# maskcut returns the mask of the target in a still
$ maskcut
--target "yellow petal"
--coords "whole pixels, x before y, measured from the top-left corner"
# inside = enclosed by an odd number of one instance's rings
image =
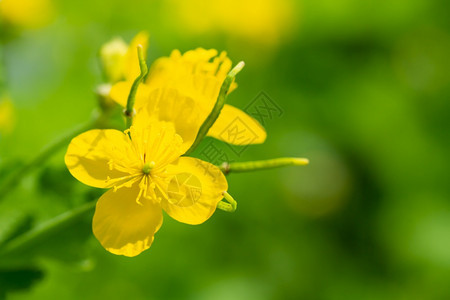
[[[226,52],[222,52],[219,56],[216,49],[208,49],[199,48],[197,49],[188,51],[182,55],[178,50],[174,50],[169,57],[163,57],[157,60],[153,63],[146,81],[147,84],[152,88],[162,87],[167,86],[176,88],[196,101],[199,106],[208,114],[212,109],[215,103],[220,90],[221,85],[227,74],[231,68],[231,60],[227,57]]]
[[[124,81],[114,84],[112,87],[109,94],[112,99],[116,102],[123,107],[126,107],[128,98],[133,82],[134,81]],[[141,83],[138,88],[135,98],[135,109],[142,107],[146,102],[148,98],[149,90],[148,86]]]
[[[71,174],[77,179],[83,183],[94,187],[103,188],[111,187],[120,182],[126,181],[126,177],[139,171],[139,161],[138,157],[132,148],[128,138],[124,133],[116,130],[90,130],[72,139],[65,156],[65,162]]]
[[[263,127],[253,118],[241,110],[230,105],[225,104],[218,118],[214,124],[209,130],[208,135],[230,144],[237,145],[259,144],[264,142],[267,135]]]
[[[138,57],[137,52],[137,46],[140,45],[143,47],[144,58],[146,58],[146,55],[148,47],[149,34],[143,30],[135,36],[131,42],[127,54],[125,64],[124,74],[126,79],[133,81],[140,73],[140,69]]]
[[[199,129],[212,110],[217,100],[221,86],[232,65],[231,60],[227,57],[226,52],[219,53],[214,49],[205,49],[199,48],[182,54],[177,50],[173,51],[170,57],[163,57],[154,62],[150,70],[146,83],[151,90],[149,103],[150,107],[149,111],[150,115],[162,120],[174,122],[178,133],[183,137],[185,150],[189,149],[196,137]],[[233,117],[235,113],[239,113],[243,121],[251,126],[248,130],[254,130],[254,132],[249,131],[243,140],[226,137],[226,131],[220,139],[233,142],[237,144],[262,143],[265,138],[265,133],[261,126],[253,119],[240,111],[236,112],[226,107],[216,126],[211,130],[213,135],[215,129],[223,131],[228,124],[228,114]],[[164,95],[168,93],[158,93],[153,90],[170,88],[178,90],[178,96],[169,100],[175,105],[166,105],[168,101],[159,95]],[[238,86],[233,82],[230,91]]]
[[[216,209],[218,203],[223,197],[223,192],[227,190],[228,186],[225,176],[216,166],[198,159],[189,157],[182,157],[175,163],[168,166],[167,171],[172,176],[168,181],[167,193],[168,198],[161,201],[162,208],[173,218],[181,222],[194,225],[202,223],[211,217]]]
[[[140,205],[135,201],[139,192],[139,187],[137,182],[130,188],[120,188],[115,193],[112,189],[106,192],[98,201],[93,221],[93,233],[105,249],[114,254],[127,256],[131,257],[139,254],[150,247],[154,239],[154,234],[160,229],[162,222],[162,211],[159,205],[144,197],[140,197]]]
[[[174,124],[176,132],[183,138],[182,153],[186,152],[195,140],[199,129],[206,117],[206,114],[201,109],[196,101],[190,97],[184,94],[177,89],[173,88],[158,88],[151,91],[150,93],[146,108],[149,116],[158,120],[170,122]]]

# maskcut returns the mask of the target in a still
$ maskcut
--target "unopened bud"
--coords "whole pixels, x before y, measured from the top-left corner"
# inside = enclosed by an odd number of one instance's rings
[[[113,83],[117,82],[123,79],[124,75],[124,68],[125,58],[128,50],[128,46],[123,39],[119,38],[115,38],[110,41],[102,46],[100,50],[100,56],[103,72],[108,82]]]

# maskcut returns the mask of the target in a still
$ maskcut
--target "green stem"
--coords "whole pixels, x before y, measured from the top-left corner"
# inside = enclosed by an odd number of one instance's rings
[[[134,115],[134,105],[137,92],[139,86],[147,74],[148,73],[148,69],[147,65],[145,61],[145,57],[143,51],[143,47],[139,44],[137,48],[138,58],[139,60],[140,72],[139,76],[135,79],[133,83],[127,100],[127,105],[124,111],[125,117],[126,115],[127,124],[127,128],[129,128],[132,124],[132,119]]]
[[[207,118],[202,125],[198,133],[194,142],[184,155],[189,155],[195,150],[206,135],[211,127],[217,119],[222,109],[226,102],[227,95],[236,75],[242,70],[245,65],[243,61],[241,61],[228,73],[222,85],[215,105],[210,113]]]
[[[231,172],[236,172],[234,173],[242,172],[246,172],[255,171],[274,168],[288,166],[293,165],[297,166],[306,165],[309,163],[309,160],[305,158],[274,158],[276,159],[263,160],[259,161],[241,162],[229,163],[225,162],[219,167],[224,174],[227,174]]]
[[[39,244],[40,241],[48,237],[52,234],[61,230],[67,226],[74,223],[84,216],[88,213],[93,211],[97,201],[91,201],[79,207],[61,214],[40,225],[6,244],[4,248],[0,250],[0,257],[4,257],[10,254],[16,254],[21,251],[29,249]]]
[[[69,143],[75,136],[96,126],[99,117],[95,117],[89,122],[83,125],[79,126],[63,135],[58,139],[54,142],[45,147],[39,154],[30,161],[24,165],[14,171],[7,176],[0,184],[0,201],[2,197],[3,198],[16,187],[17,187],[19,182],[33,169],[42,165],[46,161],[54,154]]]
[[[224,199],[228,202],[222,201],[224,200],[220,201],[217,205],[217,208],[227,212],[235,212],[237,208],[237,203],[234,199],[229,193],[225,191],[226,192],[223,192]]]

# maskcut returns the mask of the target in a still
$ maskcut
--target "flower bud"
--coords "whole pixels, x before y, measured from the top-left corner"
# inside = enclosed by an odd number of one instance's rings
[[[115,38],[110,41],[102,46],[100,50],[100,57],[104,75],[109,83],[114,83],[119,81],[123,79],[124,75],[124,61],[128,50],[128,46],[123,39],[119,38]]]

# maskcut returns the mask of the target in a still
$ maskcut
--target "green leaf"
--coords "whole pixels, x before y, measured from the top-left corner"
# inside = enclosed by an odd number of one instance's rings
[[[0,213],[0,247],[18,236],[31,229],[33,218],[29,215],[21,211],[15,210],[5,210],[4,207]]]
[[[75,259],[79,259],[79,256],[84,254],[80,250],[81,243],[91,235],[91,220],[96,201],[92,201],[72,210],[66,212],[38,225],[32,229],[18,236],[7,243],[0,248],[0,262],[4,264],[16,264],[31,259],[37,255],[49,256],[66,260],[72,260],[75,254]]]
[[[25,267],[27,268],[13,269],[0,269],[0,299],[4,299],[8,292],[22,290],[30,288],[34,284],[41,280],[44,276],[44,272],[40,269],[33,267]]]

